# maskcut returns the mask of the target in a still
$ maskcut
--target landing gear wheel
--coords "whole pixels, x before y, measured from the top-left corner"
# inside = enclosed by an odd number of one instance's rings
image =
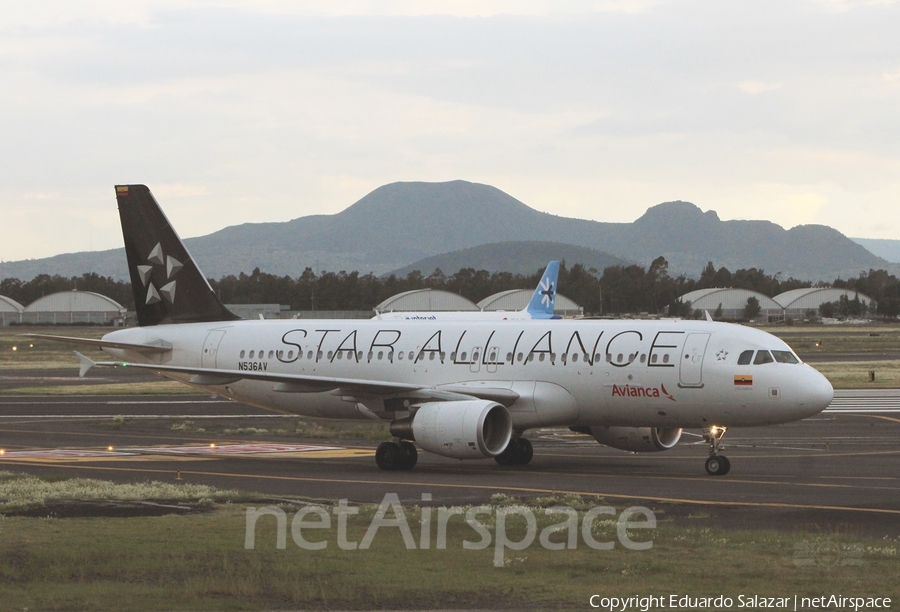
[[[711,426],[704,435],[704,439],[709,443],[709,449],[710,455],[706,461],[705,469],[709,475],[720,476],[727,474],[730,470],[730,462],[727,457],[719,454],[724,447],[721,442],[727,430],[725,427],[717,426]]]
[[[726,475],[730,470],[730,462],[728,458],[724,456],[720,456],[720,460],[723,462],[723,467],[719,474],[720,475]]]
[[[727,474],[730,470],[730,462],[727,457],[718,455],[711,455],[706,461],[705,467],[708,475],[719,476]]]
[[[518,465],[527,465],[533,459],[534,452],[532,443],[528,439],[522,438],[518,439],[521,454],[519,458]]]
[[[505,449],[493,458],[500,465],[511,465],[514,463],[515,455],[517,451],[517,446],[514,439],[511,439]]]
[[[401,446],[394,442],[382,442],[378,447],[376,451],[375,458],[377,466],[383,470],[396,470],[401,468],[402,464]]]
[[[504,451],[494,457],[495,461],[501,465],[525,465],[529,463],[533,457],[533,446],[530,441],[524,438],[512,438]]]
[[[404,440],[399,443],[401,463],[398,469],[410,470],[416,465],[418,457],[418,452],[416,446],[411,442]]]

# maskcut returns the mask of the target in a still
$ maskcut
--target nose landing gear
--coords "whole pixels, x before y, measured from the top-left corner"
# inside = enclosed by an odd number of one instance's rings
[[[705,468],[708,474],[714,476],[721,476],[727,474],[730,470],[730,462],[726,456],[718,454],[724,447],[721,442],[727,430],[727,427],[712,426],[705,432],[703,438],[710,444],[710,456],[706,459]]]

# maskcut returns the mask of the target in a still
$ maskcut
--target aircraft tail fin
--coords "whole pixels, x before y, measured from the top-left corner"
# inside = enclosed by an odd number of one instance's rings
[[[558,277],[560,261],[550,261],[525,311],[530,314],[533,319],[550,319],[554,318],[554,311],[557,292]]]
[[[228,310],[220,301],[147,187],[143,185],[117,185],[115,188],[139,326],[151,326],[161,324],[235,320],[239,318]]]

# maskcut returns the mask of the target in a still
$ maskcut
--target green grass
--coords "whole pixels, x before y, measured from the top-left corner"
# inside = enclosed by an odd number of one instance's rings
[[[463,541],[476,542],[482,538],[458,516],[449,522],[445,549],[436,549],[436,509],[432,508],[431,549],[419,547],[421,508],[405,504],[403,509],[415,541],[413,550],[407,549],[397,527],[381,527],[367,550],[342,550],[337,544],[337,528],[303,531],[308,540],[327,542],[324,550],[301,549],[291,538],[290,521],[301,504],[282,504],[288,523],[285,549],[276,548],[276,519],[266,515],[256,523],[254,549],[245,548],[248,503],[217,503],[213,513],[118,519],[34,519],[13,517],[0,520],[0,585],[4,609],[77,610],[182,610],[351,609],[490,608],[587,609],[590,594],[619,595],[652,594],[689,594],[693,597],[742,594],[818,596],[822,594],[897,596],[898,540],[869,540],[853,536],[823,537],[806,534],[674,526],[660,510],[658,528],[629,532],[634,541],[653,541],[650,550],[628,550],[619,543],[612,520],[596,520],[593,535],[600,541],[614,541],[613,550],[595,550],[586,546],[579,532],[575,550],[546,550],[536,542],[522,551],[503,550],[503,567],[494,566],[496,520],[481,516],[493,544],[482,550],[465,550]],[[560,504],[583,510],[604,503],[598,499],[548,498],[530,501],[528,507],[538,518],[539,532],[560,520],[558,516],[542,514],[541,508]],[[360,543],[377,509],[368,504],[348,520],[347,540]],[[831,557],[817,558],[815,551],[833,544],[856,551],[860,565],[843,565]],[[524,522],[511,520],[506,531],[511,542],[525,538]],[[814,565],[798,565],[798,550],[813,551]],[[493,501],[499,508],[522,502],[498,495]],[[556,534],[550,541],[563,542],[566,534]]]

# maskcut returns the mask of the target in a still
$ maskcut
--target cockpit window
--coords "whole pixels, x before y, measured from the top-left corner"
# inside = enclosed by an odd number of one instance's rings
[[[772,354],[776,362],[780,363],[795,364],[799,363],[799,359],[790,351],[779,351],[773,350]]]
[[[758,351],[754,360],[754,365],[759,365],[763,364],[772,363],[774,360],[769,351],[765,350]]]
[[[748,365],[751,363],[754,352],[753,350],[744,350],[740,355],[737,361],[738,365]]]

